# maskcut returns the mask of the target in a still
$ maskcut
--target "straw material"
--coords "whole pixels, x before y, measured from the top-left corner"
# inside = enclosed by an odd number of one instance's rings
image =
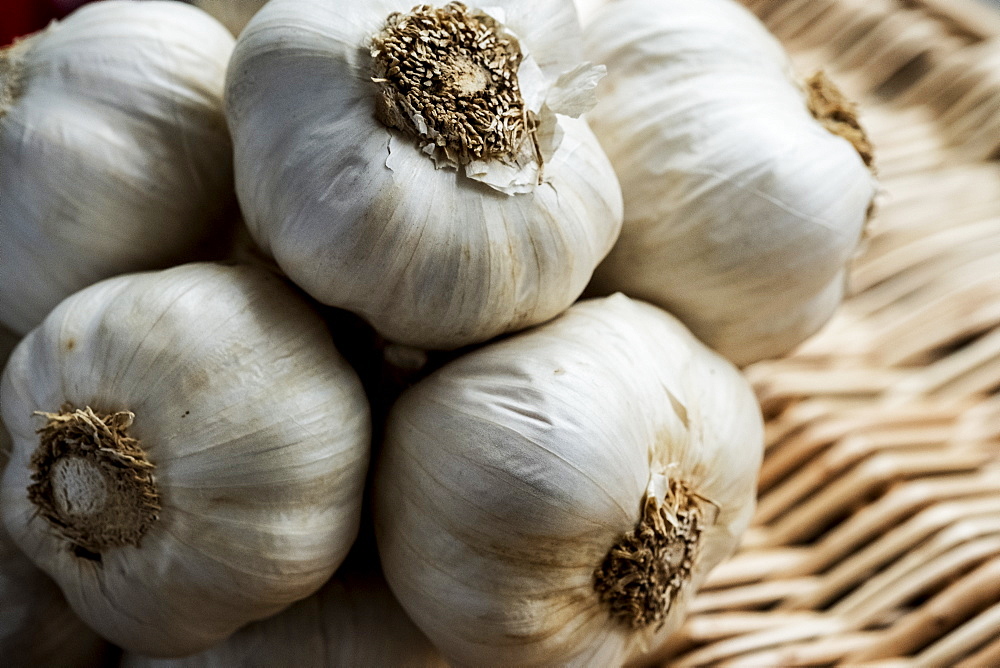
[[[760,499],[755,521],[738,554],[715,570],[692,605],[690,618],[657,661],[670,666],[977,666],[1000,665],[1000,209],[1000,65],[1000,18],[969,0],[743,0],[786,45],[804,76],[821,68],[860,105],[861,119],[875,146],[876,165],[883,188],[864,249],[854,263],[849,298],[831,323],[790,357],[747,369],[767,414],[767,454],[760,480]]]

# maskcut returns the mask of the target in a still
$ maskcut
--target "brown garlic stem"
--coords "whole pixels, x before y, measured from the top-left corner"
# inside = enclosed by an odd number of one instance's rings
[[[610,548],[601,565],[594,571],[594,587],[602,603],[608,607],[608,615],[635,630],[653,626],[660,628],[665,622],[674,600],[690,581],[700,548],[700,538],[705,525],[704,507],[711,502],[692,492],[684,482],[671,480],[666,498],[662,500],[650,496],[644,497],[641,517],[635,527]]]
[[[148,461],[139,441],[127,435],[135,417],[131,412],[97,413],[89,407],[77,409],[67,404],[57,413],[36,412],[47,420],[45,426],[39,430],[40,442],[31,459],[33,485],[28,486],[28,498],[38,508],[38,512],[69,545],[70,549],[79,557],[99,561],[102,552],[110,548],[139,545],[143,536],[158,518],[160,500],[153,476],[154,465]]]
[[[13,43],[5,47],[0,48],[0,120],[4,117],[23,94],[26,83],[24,61],[27,53],[34,45],[39,37],[54,29],[57,22],[52,22],[49,26],[42,30],[23,37],[16,38]]]
[[[16,44],[0,49],[0,120],[5,116],[21,94],[23,86],[23,74],[19,55],[20,51]]]
[[[526,136],[533,136],[534,126],[520,92],[517,73],[522,57],[518,41],[489,15],[454,1],[440,8],[418,5],[409,12],[390,14],[383,28],[372,40],[373,80],[379,87],[376,103],[376,115],[381,122],[421,140],[421,148],[440,147],[449,158],[462,165],[481,159],[514,157]]]
[[[846,98],[836,85],[831,81],[823,71],[818,71],[805,82],[807,97],[807,106],[814,117],[830,132],[846,139],[852,144],[867,167],[874,172],[874,156],[872,144],[858,119],[856,106]]]

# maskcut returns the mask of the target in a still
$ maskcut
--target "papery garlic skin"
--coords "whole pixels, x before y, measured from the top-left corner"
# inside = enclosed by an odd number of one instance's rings
[[[487,15],[520,45],[523,60],[517,75],[527,108],[537,109],[539,164],[532,143],[521,143],[516,166],[498,158],[459,164],[444,150],[385,125],[376,118],[380,84],[374,82],[374,37],[383,31],[390,13],[411,11],[411,0],[369,0],[362,2],[307,0],[271,0],[240,34],[227,83],[227,114],[234,139],[237,193],[251,234],[293,280],[322,303],[348,309],[364,317],[388,340],[417,347],[451,349],[554,318],[577,298],[620,230],[621,202],[615,175],[585,122],[576,117],[592,104],[597,70],[581,64],[578,25],[571,0],[555,0],[541,4],[524,0],[502,0],[468,12]]]
[[[0,52],[0,126],[0,228],[0,324],[24,335],[67,295],[101,279],[126,272],[163,267],[205,256],[205,245],[228,235],[230,211],[234,208],[231,147],[222,107],[224,75],[235,40],[219,23],[201,11],[177,2],[109,0],[85,6],[66,18]]]
[[[734,549],[752,514],[763,442],[761,414],[750,387],[733,366],[698,342],[678,321],[654,306],[619,296],[581,302],[550,323],[462,356],[405,392],[391,411],[375,484],[376,532],[385,575],[397,597],[415,622],[450,659],[464,665],[620,665],[658,647],[683,619],[687,602],[711,568]],[[676,482],[702,498],[703,526],[690,573],[659,622],[631,627],[609,613],[596,590],[597,573],[613,547],[638,525],[646,500],[663,502]]]
[[[338,573],[320,591],[273,617],[244,627],[224,642],[196,655],[178,659],[151,659],[135,655],[125,655],[122,668],[213,668],[291,666],[303,667],[368,666],[446,667],[443,658],[407,616],[394,597],[380,574]]]
[[[358,378],[337,351],[321,318],[284,280],[260,268],[193,263],[162,271],[107,279],[66,299],[15,349],[0,384],[0,409],[15,446],[0,487],[0,505],[7,530],[23,551],[58,583],[77,614],[99,633],[125,649],[155,656],[181,656],[214,645],[245,624],[271,615],[318,590],[343,560],[358,530],[370,438],[369,408]],[[158,510],[124,540],[86,524],[119,500],[115,488],[95,483],[94,459],[61,457],[42,480],[52,487],[60,516],[72,530],[86,529],[86,542],[49,522],[41,505],[29,498],[39,478],[40,427],[52,425],[35,411],[53,413],[65,404],[99,413],[133,413],[128,432],[153,468],[143,490],[157,495]]]
[[[598,295],[618,291],[661,305],[685,322],[701,339],[739,365],[784,354],[828,320],[844,293],[845,267],[857,247],[878,185],[853,144],[827,130],[809,113],[806,91],[795,83],[783,49],[752,14],[732,0],[623,0],[610,3],[593,17],[584,31],[587,57],[608,67],[608,75],[599,86],[599,104],[586,116],[615,167],[623,187],[626,220],[618,243],[596,272],[591,292]]]

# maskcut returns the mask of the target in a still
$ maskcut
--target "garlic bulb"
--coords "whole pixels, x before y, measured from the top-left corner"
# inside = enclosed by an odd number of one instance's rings
[[[60,666],[71,668],[97,665],[108,646],[72,613],[56,585],[27,559],[10,540],[0,523],[0,646],[0,655],[9,666]],[[12,333],[0,327],[0,369],[19,339]],[[0,420],[0,473],[5,467],[10,450],[10,440]]]
[[[67,298],[15,348],[0,384],[0,405],[14,448],[0,487],[0,507],[8,532],[21,549],[59,584],[73,609],[90,626],[122,648],[155,656],[176,656],[196,652],[218,642],[246,623],[272,615],[319,589],[343,559],[358,530],[370,435],[368,406],[357,376],[338,354],[320,317],[280,278],[259,268],[193,263],[168,270],[110,278]]]
[[[176,264],[203,253],[201,246],[227,234],[229,209],[234,207],[231,147],[221,103],[225,71],[234,43],[233,36],[204,12],[177,2],[108,0],[83,7],[65,19],[0,51],[0,226],[5,231],[0,244],[0,323],[22,335],[38,324],[64,297],[100,279],[121,273]]]
[[[317,300],[361,314],[388,340],[420,348],[454,348],[553,318],[577,298],[620,230],[620,193],[613,171],[580,115],[593,104],[599,69],[581,62],[578,26],[572,0],[498,0],[478,9],[453,2],[440,7],[413,6],[412,0],[270,0],[239,36],[227,83],[227,115],[233,135],[237,193],[251,233],[288,276]]]
[[[761,414],[750,386],[733,366],[698,342],[677,320],[655,307],[619,295],[578,303],[553,322],[460,357],[405,392],[393,408],[375,482],[375,515],[378,546],[387,580],[412,619],[449,658],[466,665],[620,665],[658,647],[683,619],[686,603],[711,568],[734,549],[752,514],[763,442]]]
[[[134,655],[125,655],[122,668],[211,668],[295,666],[299,667],[372,666],[445,666],[443,659],[400,607],[380,574],[350,573],[336,576],[317,593],[273,617],[250,625],[240,630],[223,643],[196,655],[180,659],[150,659]]]
[[[855,251],[877,187],[868,167],[872,153],[850,105],[821,74],[802,88],[793,82],[787,58],[780,45],[753,15],[732,0],[622,0],[606,4],[585,28],[586,56],[607,66],[608,74],[599,87],[599,104],[586,116],[609,156],[622,183],[626,217],[620,240],[595,274],[592,295],[619,291],[660,305],[684,321],[698,337],[739,365],[783,354],[821,326],[839,304],[844,291],[846,263]]]
[[[267,0],[193,0],[193,4],[206,12],[218,20],[234,35],[238,35],[256,12],[265,4]]]

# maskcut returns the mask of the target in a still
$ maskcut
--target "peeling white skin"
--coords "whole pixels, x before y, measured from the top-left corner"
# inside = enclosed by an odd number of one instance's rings
[[[453,662],[473,666],[620,665],[659,647],[684,618],[688,601],[711,567],[733,551],[754,509],[756,477],[763,451],[762,417],[751,388],[733,366],[698,342],[678,321],[655,307],[619,296],[581,302],[550,323],[462,356],[404,393],[390,414],[375,484],[376,533],[386,579],[413,620]],[[691,583],[674,602],[663,628],[633,632],[609,615],[594,590],[594,573],[611,547],[639,522],[644,494],[664,494],[664,478],[679,478],[720,508],[705,517],[716,522],[706,529]]]
[[[103,278],[127,272],[168,266],[199,257],[205,243],[228,234],[227,212],[233,207],[231,149],[222,108],[224,73],[235,41],[217,21],[199,10],[177,2],[130,2],[110,0],[86,6],[16,47],[22,73],[22,93],[0,119],[0,247],[0,323],[22,335],[33,327],[64,297]]]
[[[843,296],[846,264],[855,252],[877,184],[850,142],[825,130],[810,114],[781,46],[750,12],[731,0],[623,0],[607,4],[592,17],[585,30],[586,57],[608,66],[608,76],[599,84],[599,103],[586,117],[615,166],[623,188],[625,220],[620,240],[596,272],[591,294],[622,292],[663,306],[684,321],[700,338],[739,365],[784,354],[816,330],[830,317]]]
[[[66,299],[13,352],[0,385],[0,409],[13,441],[13,452],[0,486],[0,504],[6,529],[18,546],[59,584],[73,609],[93,629],[123,648],[150,655],[175,656],[196,652],[220,641],[244,624],[273,614],[316,591],[341,563],[358,530],[370,435],[369,410],[359,379],[338,353],[322,320],[283,280],[261,268],[192,264],[168,270],[107,279]],[[30,457],[38,446],[39,411],[56,411],[66,402],[104,412],[127,410],[136,414],[128,435],[139,440],[150,462],[162,509],[138,547],[104,548],[100,565],[75,555],[26,497],[31,475]]]
[[[311,0],[272,0],[258,13],[240,36],[227,83],[227,114],[234,138],[237,193],[251,234],[291,278],[319,301],[359,313],[390,341],[425,348],[455,348],[550,319],[575,301],[620,230],[621,204],[616,177],[584,121],[558,115],[561,144],[544,168],[545,182],[526,193],[507,195],[451,169],[439,169],[415,141],[375,120],[376,85],[371,82],[370,40],[390,12],[411,10],[411,0],[374,0],[363,3]],[[539,3],[517,0],[499,4],[506,23],[551,84],[581,63],[575,10],[570,0]]]

